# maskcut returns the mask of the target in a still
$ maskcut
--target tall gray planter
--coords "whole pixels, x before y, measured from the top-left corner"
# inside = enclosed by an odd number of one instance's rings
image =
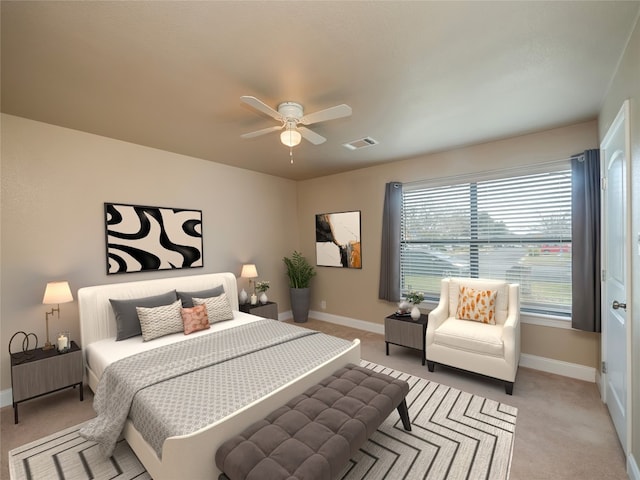
[[[310,306],[310,288],[290,288],[290,299],[294,322],[299,323],[307,323]]]

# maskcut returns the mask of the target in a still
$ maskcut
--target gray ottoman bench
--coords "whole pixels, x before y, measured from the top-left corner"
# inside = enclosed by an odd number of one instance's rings
[[[350,459],[383,422],[392,411],[397,408],[405,430],[411,430],[410,422],[405,398],[410,386],[404,381],[351,364],[338,371],[268,415],[265,419],[255,423],[240,434],[224,442],[217,451],[215,461],[222,473],[218,480],[267,480],[286,479],[290,480],[335,479],[348,463]]]

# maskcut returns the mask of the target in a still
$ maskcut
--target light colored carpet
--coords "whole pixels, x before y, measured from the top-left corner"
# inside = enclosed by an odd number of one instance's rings
[[[395,410],[345,468],[342,478],[346,480],[417,479],[508,479],[512,455],[517,409],[507,405],[379,365],[363,361],[363,366],[407,381],[411,385],[407,400],[413,430],[406,433]],[[112,478],[120,480],[129,479],[149,479],[148,475],[126,443],[121,441],[113,457],[106,460],[99,456],[96,445],[81,438],[78,433],[79,425],[15,449],[9,452],[11,480],[59,478],[63,479]]]

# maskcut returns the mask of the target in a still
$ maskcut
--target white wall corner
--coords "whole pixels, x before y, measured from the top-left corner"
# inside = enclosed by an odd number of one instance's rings
[[[596,370],[595,368],[577,364],[529,354],[521,353],[519,365],[523,367],[530,368],[567,377],[590,382],[595,383],[596,379]]]
[[[627,458],[627,472],[629,476],[630,480],[640,480],[640,469],[636,460],[633,454],[629,454]]]
[[[12,405],[12,391],[11,388],[0,391],[0,407],[4,407],[7,406]]]

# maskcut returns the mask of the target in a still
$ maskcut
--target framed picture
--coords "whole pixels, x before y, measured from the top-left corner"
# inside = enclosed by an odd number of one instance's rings
[[[348,212],[316,214],[316,265],[345,268],[362,268],[361,253],[361,211],[352,211]]]
[[[105,221],[107,274],[174,269],[203,267],[202,211],[159,207],[104,203]]]

